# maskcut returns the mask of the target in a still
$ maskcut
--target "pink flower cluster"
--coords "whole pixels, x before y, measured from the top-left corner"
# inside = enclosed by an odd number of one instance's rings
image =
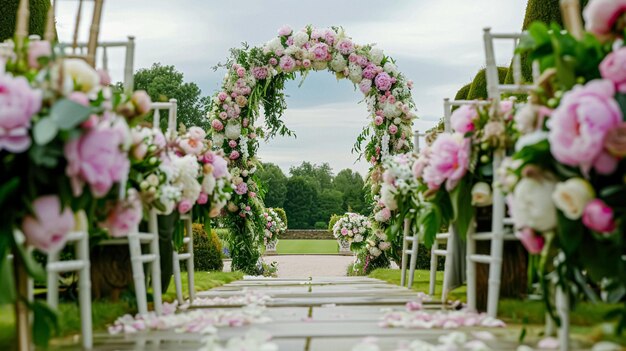
[[[424,168],[422,173],[423,179],[431,190],[439,189],[444,182],[446,183],[446,189],[450,190],[454,188],[459,181],[464,177],[468,170],[470,157],[470,139],[464,138],[462,134],[457,133],[453,134],[440,134],[429,150],[428,165]],[[414,171],[418,173],[419,169]]]
[[[0,151],[5,150],[16,153],[20,153],[26,151],[31,144],[31,139],[29,133],[32,117],[40,110],[42,101],[42,93],[31,88],[27,80],[23,77],[13,77],[0,71]]]

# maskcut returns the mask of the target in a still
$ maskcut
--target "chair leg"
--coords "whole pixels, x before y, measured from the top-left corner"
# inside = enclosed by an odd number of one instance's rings
[[[146,285],[143,264],[141,261],[141,249],[139,239],[136,235],[138,228],[136,228],[133,234],[132,231],[128,236],[129,249],[131,260],[137,305],[139,314],[144,315],[148,313],[146,291]]]
[[[408,228],[407,221],[405,221],[405,223],[403,233],[402,255],[401,266],[401,286],[405,286],[406,281],[407,257],[408,243],[406,237],[407,239],[408,233]]]
[[[557,286],[556,289],[556,306],[558,315],[560,319],[561,324],[558,330],[559,347],[561,351],[565,351],[569,350],[569,333],[570,335],[569,326],[570,323],[569,318],[569,298],[567,294],[561,287]]]
[[[178,255],[175,251],[173,254],[173,267],[174,281],[177,299],[179,305],[183,305],[184,301],[182,289],[182,283],[180,266],[180,262],[178,258]]]
[[[442,303],[446,304],[450,291],[451,283],[450,283],[452,268],[452,258],[454,254],[454,249],[456,246],[456,239],[457,241],[456,233],[452,227],[450,227],[449,232],[449,237],[446,244],[446,250],[444,270],[442,286]]]
[[[436,279],[437,267],[437,256],[435,253],[436,250],[438,250],[438,242],[439,241],[435,240],[431,248],[430,272],[429,291],[429,295],[433,296],[435,292]]]
[[[193,236],[192,220],[191,216],[186,220],[186,227],[187,233],[189,240],[187,250],[190,256],[187,262],[188,285],[189,291],[189,300],[191,305],[195,299],[195,274],[194,259]]]
[[[491,261],[489,265],[489,278],[487,312],[489,316],[496,318],[497,316],[501,279],[503,242],[502,237],[498,235],[491,241]]]
[[[53,309],[57,309],[58,305],[59,296],[58,295],[59,288],[58,275],[56,272],[51,272],[47,270],[47,304]],[[55,251],[48,254],[47,260],[48,264],[54,263],[59,260],[59,251]]]
[[[408,287],[411,288],[413,284],[417,258],[419,245],[418,240],[416,233],[414,233],[412,242],[411,255],[409,271],[409,276]]]
[[[466,270],[467,280],[467,306],[468,310],[474,312],[477,310],[476,299],[476,287],[477,283],[476,278],[476,263],[470,258],[475,254],[476,250],[476,243],[472,236],[473,234],[473,226],[467,236],[466,242],[467,248],[467,258],[466,256],[467,264]]]
[[[92,310],[91,287],[90,267],[89,244],[89,234],[85,231],[85,237],[78,242],[76,246],[76,257],[84,264],[83,268],[79,271],[79,283],[80,287],[79,294],[81,319],[82,341],[84,349],[91,349],[93,346],[93,333]]]
[[[153,299],[154,303],[154,309],[157,315],[162,315],[161,269],[160,262],[159,246],[158,225],[156,212],[153,209],[150,214],[149,225],[150,232],[154,234],[154,237],[150,244],[150,253],[155,256],[155,261],[151,264],[152,282]]]

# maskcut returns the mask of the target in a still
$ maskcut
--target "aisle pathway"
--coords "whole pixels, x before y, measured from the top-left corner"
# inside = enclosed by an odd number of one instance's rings
[[[254,293],[271,297],[262,315],[270,319],[268,323],[229,327],[219,327],[217,335],[222,340],[243,336],[252,329],[265,331],[273,336],[273,341],[281,351],[290,350],[321,351],[350,350],[367,337],[376,337],[381,350],[395,350],[400,340],[411,341],[417,339],[433,343],[441,336],[449,334],[451,330],[437,329],[423,329],[385,328],[380,326],[381,317],[389,310],[405,311],[405,303],[417,299],[415,292],[374,279],[363,277],[320,277],[303,279],[291,278],[249,278],[198,294],[202,298],[226,298]],[[197,350],[204,345],[202,334],[178,333],[171,331],[151,331],[132,334],[112,336],[104,334],[97,335],[95,350]],[[514,340],[506,341],[506,329],[488,329],[498,340],[485,341],[495,350],[515,350]],[[233,311],[242,307],[222,304],[209,307],[197,307],[190,310],[197,312],[204,311],[207,315],[226,310]],[[423,310],[431,313],[440,310],[440,305],[426,303]]]

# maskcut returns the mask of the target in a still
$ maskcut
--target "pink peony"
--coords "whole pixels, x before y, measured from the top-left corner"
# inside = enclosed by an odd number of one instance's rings
[[[614,231],[616,227],[616,224],[614,220],[614,214],[613,209],[600,199],[594,199],[586,205],[583,214],[582,221],[585,226],[594,231],[604,233],[609,233]]]
[[[85,93],[78,91],[73,91],[75,92],[71,92],[68,96],[68,99],[78,104],[85,106],[89,106],[90,102],[88,97]]]
[[[277,59],[273,57],[269,59],[268,63],[273,66],[276,66],[278,63]]]
[[[40,66],[38,59],[44,57],[50,57],[52,53],[50,42],[41,40],[39,41],[33,41],[29,43],[28,52],[28,63],[29,67],[37,69],[41,67]]]
[[[388,221],[391,217],[391,211],[390,209],[385,207],[380,212],[381,217],[383,221],[384,222]]]
[[[347,228],[342,228],[341,230],[341,234],[344,236],[348,235],[349,232]]]
[[[398,131],[398,127],[394,124],[391,124],[389,127],[389,132],[391,135],[395,135]]]
[[[371,64],[366,67],[363,70],[362,74],[363,78],[371,80],[373,80],[377,73],[378,73],[377,66],[373,64]]]
[[[529,228],[524,228],[514,234],[530,254],[539,254],[543,249],[545,242],[543,236],[536,234],[533,229]]]
[[[237,146],[237,142],[234,140],[230,140],[228,143],[229,147],[234,148]]]
[[[131,97],[131,101],[134,105],[138,114],[142,115],[150,112],[152,102],[150,96],[143,90],[138,90],[133,93]]]
[[[254,67],[253,69],[252,67],[252,72],[255,79],[260,80],[266,79],[268,76],[268,69],[265,67]]]
[[[312,63],[311,62],[309,59],[304,59],[302,62],[302,66],[307,69],[310,68]]]
[[[619,106],[613,98],[615,91],[613,83],[607,80],[594,80],[583,86],[578,86],[564,95],[560,105],[552,114],[549,134],[548,138],[551,145],[551,152],[558,161],[571,166],[580,166],[584,171],[588,171],[594,164],[604,149],[604,141],[608,131],[618,126],[622,120],[622,114]]]
[[[212,128],[216,131],[219,132],[223,130],[224,129],[224,125],[223,124],[220,120],[214,119],[211,123]]]
[[[199,140],[190,138],[188,139],[182,139],[179,143],[179,147],[183,150],[185,154],[192,155],[198,155],[203,152],[204,146],[204,145],[201,140]]]
[[[32,116],[41,109],[42,95],[40,91],[31,89],[27,80],[22,77],[13,77],[9,75],[0,73],[0,150],[7,150],[10,152],[20,153],[28,149],[31,144],[31,140],[29,134]]]
[[[386,91],[390,89],[393,83],[392,79],[387,73],[383,72],[377,75],[374,81],[377,88],[382,91]]]
[[[190,211],[193,205],[193,203],[188,199],[183,199],[178,205],[178,211],[180,214],[184,214]]]
[[[626,11],[626,0],[592,0],[583,11],[586,29],[590,32],[599,36],[607,36],[612,32],[618,20]]]
[[[102,69],[99,69],[97,72],[99,76],[100,80],[100,84],[104,86],[108,86],[111,85],[111,78],[109,74],[106,70]]]
[[[353,52],[354,50],[354,45],[350,39],[344,38],[337,42],[337,47],[339,51],[342,55],[347,55]]]
[[[467,172],[469,166],[470,152],[470,140],[463,137],[462,134],[457,133],[453,134],[440,134],[431,147],[430,152],[430,162],[423,172],[423,178],[430,189],[438,189],[446,181],[446,190],[452,190]]]
[[[375,125],[379,126],[383,124],[384,120],[385,119],[381,116],[377,115],[374,119],[374,121]]]
[[[359,84],[359,88],[362,93],[366,95],[371,91],[372,85],[372,81],[368,79],[363,79]]]
[[[124,141],[122,133],[113,128],[100,128],[96,127],[78,138],[73,139],[66,143],[64,150],[65,158],[69,161],[65,172],[70,178],[75,195],[79,196],[82,192],[82,187],[85,182],[90,185],[90,189],[95,197],[102,197],[110,190],[114,182],[118,182],[128,174],[129,168],[129,161],[127,155],[120,149]]]
[[[129,196],[128,202],[118,202],[108,215],[105,221],[100,225],[108,230],[110,235],[117,238],[127,236],[131,231],[136,229],[142,218],[142,206],[140,200],[135,196]]]
[[[452,129],[456,132],[463,134],[474,131],[475,129],[474,120],[478,118],[478,114],[475,106],[471,105],[463,105],[457,109],[453,112],[450,118],[450,122]]]
[[[228,174],[228,167],[227,162],[223,157],[216,155],[213,156],[213,160],[211,163],[213,167],[213,169],[212,173],[215,178],[219,178],[226,177]]]
[[[246,183],[245,182],[241,182],[243,183],[238,184],[235,189],[235,193],[236,193],[239,195],[243,195],[247,193],[248,191],[248,187]]]
[[[311,51],[313,55],[313,59],[317,61],[325,61],[327,60],[329,56],[329,52],[328,45],[324,43],[317,43],[309,50]]]
[[[291,27],[286,25],[282,27],[278,30],[278,35],[281,36],[287,36],[291,35],[293,31]]]
[[[294,70],[296,66],[296,62],[295,61],[291,56],[287,55],[283,56],[282,56],[279,63],[279,67],[285,72],[290,72]]]
[[[235,150],[234,150],[230,153],[229,157],[231,160],[235,160],[239,158],[240,156],[239,152]]]
[[[599,69],[602,77],[615,83],[617,90],[622,93],[626,93],[626,48],[621,48],[616,51],[609,53],[599,65]]]
[[[22,230],[29,244],[42,251],[48,253],[62,249],[65,244],[67,235],[74,227],[75,223],[71,209],[68,207],[62,208],[61,202],[58,196],[54,195],[45,195],[34,200],[32,204],[33,214],[25,216],[22,222]]]
[[[205,139],[206,135],[206,133],[202,128],[195,126],[188,128],[188,133],[190,138],[193,139],[197,140],[201,140]]]
[[[223,102],[228,98],[228,94],[227,93],[222,91],[218,93],[217,97],[219,101]]]
[[[236,72],[238,76],[238,77],[243,78],[245,75],[245,68],[241,67],[238,67],[236,71]]]

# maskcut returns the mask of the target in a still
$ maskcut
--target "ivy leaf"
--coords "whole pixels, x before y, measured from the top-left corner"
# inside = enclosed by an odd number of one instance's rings
[[[33,329],[33,339],[36,345],[42,347],[47,348],[48,344],[53,332],[58,335],[58,314],[43,302],[36,299],[30,306],[34,315],[34,319],[32,327]]]
[[[427,248],[431,248],[434,243],[436,235],[437,235],[441,226],[441,222],[442,218],[441,212],[436,205],[432,205],[425,209],[423,213],[420,217],[420,223],[423,229],[424,240],[424,244]]]
[[[73,128],[87,119],[91,113],[91,109],[87,107],[67,99],[61,99],[52,106],[50,113],[50,117],[61,130],[68,130]]]
[[[564,252],[568,256],[572,254],[577,250],[581,243],[583,238],[584,232],[583,226],[581,225],[580,221],[573,221],[565,217],[561,211],[557,211],[558,226],[558,230],[559,242]]]
[[[33,129],[33,134],[36,145],[46,145],[56,137],[58,133],[59,129],[56,123],[52,118],[47,117],[38,121],[35,125]]]

